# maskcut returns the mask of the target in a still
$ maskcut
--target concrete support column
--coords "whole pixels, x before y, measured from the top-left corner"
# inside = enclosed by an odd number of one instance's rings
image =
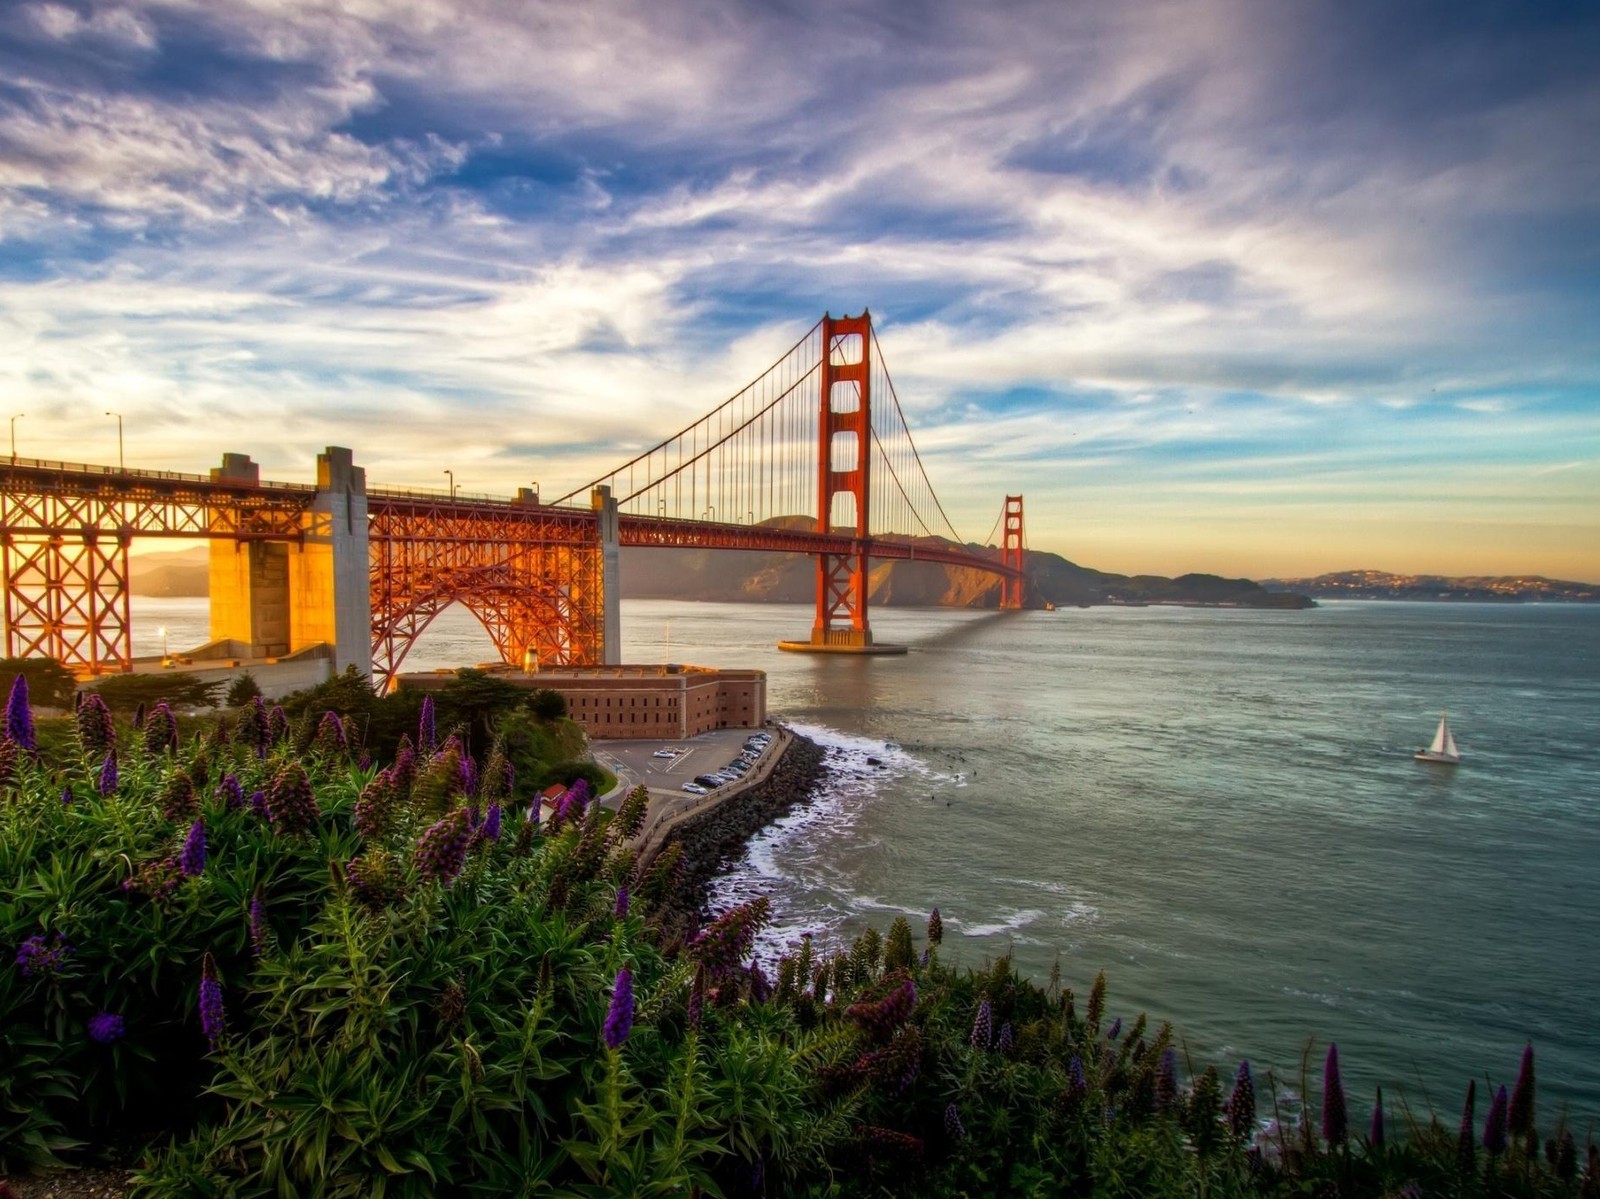
[[[334,648],[334,669],[339,674],[352,665],[363,675],[371,676],[371,607],[368,518],[364,469],[354,466],[351,449],[330,446],[317,459],[317,488],[301,545],[290,553],[290,630],[292,651],[327,642]]]
[[[209,587],[210,636],[213,641],[230,640],[238,644],[241,657],[268,657],[286,654],[290,649],[288,545],[283,543],[245,542],[219,538],[210,542]],[[246,454],[224,453],[221,467],[210,470],[212,481],[256,488],[260,483],[259,466]]]
[[[603,647],[602,665],[620,665],[620,527],[617,502],[608,486],[602,485],[593,490],[590,503],[598,518],[602,563]]]

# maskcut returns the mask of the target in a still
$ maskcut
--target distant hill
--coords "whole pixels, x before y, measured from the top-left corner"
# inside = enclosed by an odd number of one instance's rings
[[[815,561],[806,555],[725,550],[630,548],[622,550],[623,598],[665,598],[718,601],[807,603],[815,599]],[[1054,553],[1027,552],[1028,604],[1065,606],[1128,603],[1206,604],[1258,608],[1299,608],[1312,604],[1304,596],[1269,592],[1250,580],[1189,573],[1174,579],[1157,576],[1128,576],[1084,568]],[[921,562],[879,561],[872,568],[870,600],[878,605],[998,608],[1001,580],[982,570]],[[786,518],[769,523],[798,528],[814,527],[809,518]],[[998,556],[995,550],[968,544],[971,553]],[[917,544],[955,544],[931,539],[905,539]]]
[[[205,597],[209,591],[209,547],[202,546],[179,551],[157,551],[130,555],[130,589],[133,594],[158,597]]]
[[[815,594],[815,561],[809,555],[721,550],[630,548],[622,550],[623,598],[658,598],[734,602],[812,602]],[[1302,595],[1269,592],[1252,581],[1191,573],[1173,579],[1157,576],[1128,576],[1084,568],[1056,554],[1029,551],[1026,562],[1030,606],[1162,603],[1222,605],[1255,608],[1309,607]],[[999,578],[980,570],[921,562],[875,562],[871,576],[871,602],[894,606],[999,607]],[[208,547],[136,554],[130,560],[131,588],[134,594],[163,597],[202,597],[208,594]],[[779,527],[812,528],[811,519],[795,517],[767,522]],[[968,544],[970,553],[996,555],[994,550]],[[954,544],[936,539],[907,539],[919,544]]]
[[[1407,575],[1369,570],[1326,573],[1312,578],[1268,579],[1262,584],[1271,591],[1289,591],[1320,598],[1386,599],[1469,602],[1600,602],[1600,584],[1553,580],[1540,576],[1459,576]]]

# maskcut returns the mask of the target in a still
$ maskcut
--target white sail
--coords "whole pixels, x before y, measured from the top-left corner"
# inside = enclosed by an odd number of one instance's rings
[[[1429,748],[1413,755],[1419,760],[1450,764],[1459,763],[1460,755],[1453,734],[1448,725],[1446,714],[1441,713],[1441,718],[1434,738]]]

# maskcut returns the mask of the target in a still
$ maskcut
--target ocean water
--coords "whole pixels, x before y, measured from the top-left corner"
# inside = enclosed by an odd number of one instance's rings
[[[720,905],[765,892],[778,910],[775,939],[808,931],[836,945],[903,912],[917,929],[934,904],[945,918],[945,958],[973,965],[1010,951],[1021,970],[1042,981],[1058,957],[1064,982],[1084,994],[1101,968],[1110,981],[1109,1015],[1173,1020],[1193,1059],[1230,1072],[1242,1056],[1294,1092],[1306,1041],[1338,1043],[1349,1089],[1359,1100],[1376,1086],[1454,1121],[1467,1078],[1509,1083],[1525,1040],[1537,1046],[1542,1122],[1566,1105],[1580,1126],[1600,1113],[1600,607],[1328,603],[1311,612],[1100,608],[1011,614],[885,609],[873,615],[876,636],[912,645],[906,658],[859,659],[779,654],[774,641],[809,630],[809,608],[640,601],[624,605],[624,658],[765,668],[771,709],[829,746],[836,770],[826,794],[758,837],[713,894]],[[408,666],[458,665],[492,657],[487,638],[465,612],[448,611],[420,642]],[[135,648],[148,653],[151,622],[203,631],[204,601],[137,601]],[[1456,769],[1413,762],[1446,707],[1466,761]]]

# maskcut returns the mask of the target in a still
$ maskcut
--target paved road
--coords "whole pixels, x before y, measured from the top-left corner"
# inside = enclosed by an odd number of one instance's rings
[[[651,795],[644,831],[635,844],[646,860],[659,846],[661,836],[687,814],[721,802],[766,776],[790,739],[779,729],[722,729],[689,739],[676,741],[640,740],[591,742],[591,755],[618,775],[619,785],[605,800],[607,807],[616,808],[631,788],[643,780]],[[701,796],[681,790],[683,783],[692,781],[695,775],[713,773],[738,757],[745,741],[755,731],[765,731],[774,738],[756,764],[741,778]],[[682,751],[671,759],[653,757],[656,750],[671,748]]]
[[[692,781],[696,775],[713,773],[735,760],[742,751],[744,742],[756,729],[721,729],[686,740],[608,740],[591,742],[591,751],[595,758],[614,771],[629,778],[629,787],[641,781],[653,792],[659,791],[681,793],[682,784]],[[656,759],[653,754],[664,747],[684,750],[674,759]]]

